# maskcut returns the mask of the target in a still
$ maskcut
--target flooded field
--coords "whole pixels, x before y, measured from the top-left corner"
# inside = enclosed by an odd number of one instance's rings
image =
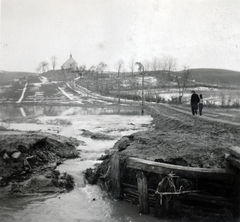
[[[97,115],[102,112],[106,114],[106,112],[100,109],[92,110],[91,115],[88,119],[86,109],[79,107],[60,107],[19,107],[13,110],[1,107],[1,118],[6,118],[8,113],[14,116],[23,116],[21,109],[28,115],[36,115],[38,120],[38,124],[32,123],[10,123],[9,129],[38,131],[48,132],[69,137],[73,137],[85,142],[85,146],[81,145],[77,148],[80,152],[80,158],[67,161],[57,168],[62,172],[67,172],[73,176],[76,184],[74,190],[69,193],[53,195],[44,195],[4,198],[0,200],[0,215],[1,221],[6,222],[18,221],[27,222],[35,221],[39,222],[52,221],[76,222],[81,221],[106,221],[113,222],[138,221],[142,222],[149,221],[160,221],[152,215],[142,215],[138,213],[138,207],[125,202],[119,202],[111,199],[108,194],[104,193],[99,187],[86,184],[83,175],[83,171],[88,168],[99,162],[97,159],[108,150],[111,149],[116,141],[123,136],[139,131],[146,130],[152,119],[150,116],[133,115]],[[95,140],[81,135],[83,129],[93,132],[99,132],[115,136],[114,140],[107,141],[99,140]],[[69,125],[54,125],[55,119],[60,119],[68,121]],[[129,110],[119,109],[125,114],[126,112],[129,114]]]
[[[35,105],[31,106],[27,105],[23,106],[13,105],[8,104],[10,105],[0,105],[0,119],[11,118],[24,117],[31,116],[31,117],[43,115],[44,116],[56,116],[67,115],[70,109],[73,113],[77,114],[86,115],[109,115],[113,114],[130,115],[136,115],[141,114],[141,110],[140,107],[136,106],[122,106],[114,105],[116,106],[96,107],[92,108],[92,107],[69,106],[64,106],[58,105],[60,106],[44,105]]]

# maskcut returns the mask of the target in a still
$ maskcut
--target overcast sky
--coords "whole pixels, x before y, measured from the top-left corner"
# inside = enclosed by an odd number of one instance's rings
[[[178,71],[185,66],[192,68],[220,68],[240,71],[240,0],[1,0],[1,53],[0,70],[13,71],[27,71],[34,72],[40,62],[46,60],[50,63],[50,58],[55,55],[57,59],[57,69],[72,55],[79,65],[85,65],[89,67],[103,62],[107,64],[109,70],[114,70],[114,66],[120,59],[124,60],[126,69],[132,57],[139,62],[146,60],[150,61],[155,57],[171,56],[176,58]]]

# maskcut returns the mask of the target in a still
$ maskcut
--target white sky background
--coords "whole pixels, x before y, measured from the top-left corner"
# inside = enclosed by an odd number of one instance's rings
[[[109,70],[115,70],[115,64],[122,58],[125,62],[125,68],[128,69],[128,65],[132,57],[138,62],[150,61],[155,57],[171,56],[177,58],[177,69],[182,69],[185,65],[191,68],[220,68],[240,71],[240,0],[235,0],[1,0],[1,53],[0,70],[13,71],[27,71],[34,72],[40,62],[46,59],[51,63],[51,56],[57,56],[57,70],[69,58],[70,52],[79,65],[85,64],[88,68],[103,62],[107,64]]]

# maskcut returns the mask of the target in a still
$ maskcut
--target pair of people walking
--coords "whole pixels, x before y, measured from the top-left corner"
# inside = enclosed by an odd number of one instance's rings
[[[199,108],[199,115],[202,115],[203,103],[203,98],[201,93],[198,97],[198,94],[194,91],[192,91],[191,102],[191,107],[192,113],[193,115],[197,115],[198,110]]]

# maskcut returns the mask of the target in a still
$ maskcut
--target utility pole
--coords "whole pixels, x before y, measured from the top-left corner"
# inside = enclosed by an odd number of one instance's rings
[[[142,64],[142,115],[144,115],[144,67]]]
[[[144,71],[145,73],[144,69],[144,65],[143,67],[142,63],[138,62],[134,63],[139,66],[138,69],[142,75],[142,115],[144,115]]]

